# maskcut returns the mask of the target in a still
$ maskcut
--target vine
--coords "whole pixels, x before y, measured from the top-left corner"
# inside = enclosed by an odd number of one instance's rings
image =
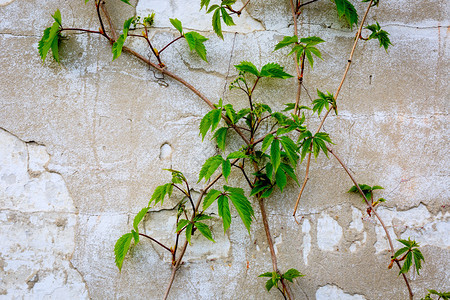
[[[378,23],[364,26],[371,8],[379,5],[379,0],[362,0],[369,4],[359,24],[345,70],[339,85],[334,93],[317,90],[318,98],[312,101],[312,107],[300,104],[304,78],[309,65],[312,71],[316,59],[322,59],[320,48],[325,41],[318,36],[299,37],[297,19],[304,9],[318,0],[304,2],[289,0],[293,22],[293,35],[285,37],[274,46],[274,51],[289,47],[296,69],[296,77],[289,75],[279,63],[268,63],[259,69],[252,62],[244,61],[234,66],[239,74],[228,87],[242,92],[248,103],[247,107],[237,111],[231,103],[224,104],[222,98],[215,104],[187,81],[170,71],[162,52],[184,39],[192,52],[196,53],[202,60],[207,61],[205,42],[208,38],[195,31],[185,32],[181,21],[175,18],[169,20],[177,34],[170,42],[158,49],[153,46],[149,33],[154,23],[155,13],[145,17],[136,16],[125,20],[119,36],[106,8],[104,0],[94,0],[95,10],[100,26],[98,30],[64,27],[59,9],[52,16],[55,22],[45,30],[38,46],[39,54],[44,62],[51,49],[54,60],[60,62],[58,49],[65,32],[77,31],[101,35],[112,45],[113,60],[118,59],[125,51],[161,73],[177,81],[189,89],[208,105],[211,110],[202,118],[198,128],[203,141],[207,135],[212,135],[222,153],[208,158],[201,168],[197,183],[205,181],[205,185],[197,198],[192,194],[189,181],[179,170],[167,169],[172,175],[171,181],[155,189],[148,204],[134,217],[132,229],[117,240],[114,248],[116,264],[120,272],[126,256],[133,243],[138,244],[142,236],[171,254],[172,272],[163,298],[167,299],[188,246],[192,243],[192,236],[198,234],[215,243],[209,224],[212,203],[217,202],[217,213],[222,220],[224,233],[230,228],[232,211],[236,211],[249,234],[255,214],[251,199],[253,197],[258,206],[271,256],[272,270],[259,275],[268,278],[265,285],[268,292],[275,287],[284,299],[294,299],[288,284],[305,275],[293,268],[280,271],[264,202],[277,190],[282,193],[290,180],[296,183],[300,189],[293,211],[294,219],[309,178],[312,155],[316,159],[322,151],[327,157],[331,154],[348,175],[353,185],[348,192],[360,194],[366,204],[368,215],[376,217],[383,228],[389,243],[391,255],[390,268],[396,264],[408,290],[409,298],[413,300],[413,294],[406,274],[413,264],[418,275],[424,258],[414,240],[398,240],[405,246],[396,251],[389,233],[376,209],[385,199],[374,200],[373,191],[383,188],[358,183],[342,160],[331,147],[332,139],[322,128],[331,111],[338,115],[337,99],[352,63],[359,40],[376,39],[386,51],[391,44],[388,35]],[[177,203],[176,230],[173,234],[173,245],[166,245],[155,238],[139,231],[139,225],[151,208],[174,195],[174,189],[181,198]],[[283,112],[274,111],[270,106],[255,99],[254,93],[260,82],[268,79],[287,80],[296,78],[297,92],[295,101],[285,104],[286,108]],[[230,26],[235,25],[233,15],[240,16],[251,1],[245,1],[239,9],[234,7],[236,0],[224,0],[210,6],[209,0],[201,0],[200,9],[205,8],[207,14],[212,13],[212,26],[215,33],[223,40],[222,25]],[[338,16],[350,26],[357,25],[359,17],[355,8],[348,0],[333,0]],[[145,40],[155,62],[127,46],[126,41],[131,37]],[[248,188],[229,186],[228,181],[232,168],[237,169]],[[227,146],[230,131],[236,132],[244,144],[230,151]],[[305,123],[306,115],[321,118],[318,129],[311,131]],[[305,175],[301,185],[294,170],[306,159]],[[431,294],[447,300],[449,294],[430,290],[424,299],[432,299]],[[364,28],[372,32],[366,38],[361,35]],[[227,183],[219,187],[218,182],[222,177]],[[120,0],[130,6],[129,0]]]

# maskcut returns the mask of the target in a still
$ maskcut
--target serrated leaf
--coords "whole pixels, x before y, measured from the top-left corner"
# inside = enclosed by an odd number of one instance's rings
[[[115,262],[120,272],[122,267],[123,261],[130,247],[131,242],[133,238],[133,234],[131,233],[127,233],[120,237],[117,241],[114,248],[115,258]]]
[[[203,223],[199,222],[196,222],[195,224],[196,228],[200,231],[201,234],[209,240],[215,243],[215,241],[212,237],[212,235],[211,231],[207,225]]]
[[[272,278],[272,273],[274,272],[267,272],[262,274],[261,274],[257,277],[268,277]]]
[[[220,9],[216,9],[213,15],[212,20],[212,25],[215,32],[219,37],[223,39],[222,29],[221,28],[220,13]]]
[[[221,127],[223,128],[219,128],[214,134],[213,138],[215,138],[218,146],[223,152],[225,149],[226,141],[226,137],[228,129],[227,127]]]
[[[270,157],[271,155],[271,161],[273,168],[273,172],[276,173],[281,161],[281,153],[280,149],[279,140],[278,139],[274,139],[271,144],[271,152]]]
[[[191,243],[191,239],[193,227],[193,224],[191,223],[189,223],[186,228],[186,240],[187,240],[190,245]]]
[[[414,260],[415,268],[418,275],[420,275],[419,272],[419,271],[422,267],[421,266],[421,260],[425,261],[424,260],[424,258],[422,254],[419,249],[413,249],[412,251]]]
[[[231,26],[235,25],[235,24],[231,16],[229,15],[224,7],[221,7],[221,10],[222,18],[224,22],[227,26]]]
[[[315,36],[309,36],[311,37],[302,38],[300,39],[300,43],[303,43],[307,45],[308,46],[313,46],[318,44],[321,43],[325,42],[324,40],[319,37]]]
[[[260,74],[255,65],[250,62],[246,61],[243,61],[239,64],[234,67],[239,71],[249,73],[259,77]]]
[[[210,1],[211,0],[201,0],[201,6],[200,11],[203,7],[204,5],[206,8],[207,9],[209,5]]]
[[[383,189],[384,189],[384,188],[378,185],[376,185],[372,187],[372,190]]]
[[[220,191],[213,189],[212,188],[206,196],[203,202],[203,210],[205,210],[218,198],[221,193]]]
[[[262,144],[262,148],[261,151],[264,152],[266,151],[271,144],[274,138],[275,137],[271,134],[268,134],[263,140]]]
[[[276,173],[275,176],[276,180],[276,184],[280,189],[281,192],[283,192],[283,190],[287,183],[287,178],[284,172],[281,168],[279,168]]]
[[[221,119],[221,109],[214,109],[210,111],[209,111],[202,119],[199,126],[200,133],[202,136],[202,141],[203,141],[206,134],[209,130],[211,127],[211,131],[214,131],[217,127]]]
[[[52,14],[53,19],[57,22],[59,26],[62,26],[62,23],[61,14],[58,8],[53,15]]]
[[[176,18],[174,19],[169,18],[171,19],[169,19],[171,23],[174,27],[176,29],[181,33],[179,34],[182,34],[182,30],[183,30],[181,21]]]
[[[412,252],[410,252],[407,254],[402,267],[399,273],[399,275],[403,273],[404,274],[408,272],[409,271],[412,264],[412,256],[413,256]]]
[[[286,79],[294,76],[284,72],[284,67],[283,67],[276,63],[268,63],[262,67],[260,74],[261,77],[277,78]]]
[[[290,177],[294,180],[296,181],[297,185],[299,185],[299,183],[296,175],[293,168],[289,165],[284,163],[281,163],[280,166],[281,169]]]
[[[204,177],[206,181],[214,174],[214,173],[221,164],[223,160],[222,156],[218,155],[214,156],[207,159],[201,169],[199,174],[199,178],[198,182],[200,182]]]
[[[133,227],[136,232],[139,232],[138,227],[139,224],[142,220],[150,208],[148,207],[144,207],[135,217],[133,223]]]
[[[152,195],[152,196],[149,202],[148,207],[154,201],[155,201],[155,205],[159,202],[163,203],[165,196],[167,195],[170,197],[173,190],[173,185],[172,183],[168,183],[157,187]]]
[[[275,46],[274,51],[278,50],[282,48],[295,43],[298,42],[298,37],[294,35],[295,36],[284,36],[282,41],[281,41]]]
[[[357,25],[358,19],[358,15],[356,10],[354,6],[347,0],[334,0],[334,1],[336,5],[338,14],[340,18],[345,18],[345,19],[352,28],[353,24]]]
[[[271,185],[267,185],[261,184],[260,185],[256,185],[251,191],[251,192],[250,196],[253,196],[271,187]]]
[[[280,138],[280,140],[281,144],[287,155],[291,164],[294,166],[296,165],[299,158],[298,153],[297,155],[298,148],[296,144],[288,137],[286,136],[284,136]]]
[[[226,112],[226,116],[230,119],[233,124],[235,124],[237,120],[235,120],[236,114],[236,113],[232,105],[230,104],[228,104],[224,106]]]
[[[293,279],[299,277],[306,276],[302,274],[297,270],[293,268],[290,269],[282,275],[282,279],[283,278],[291,282],[293,282]]]
[[[222,172],[224,177],[226,181],[227,183],[228,181],[228,176],[230,175],[231,171],[231,162],[227,159],[222,161]]]
[[[56,20],[51,27],[46,28],[41,39],[38,44],[38,50],[41,58],[44,62],[47,55],[50,49],[52,49],[53,57],[59,61],[58,46],[60,26],[61,20],[61,15],[58,9],[52,17]]]
[[[179,232],[181,230],[190,223],[188,220],[184,219],[180,219],[178,222],[176,230],[176,232]]]
[[[265,198],[269,197],[272,193],[274,189],[274,187],[272,187],[266,190],[262,193],[261,198]]]
[[[217,5],[213,5],[208,9],[207,10],[207,14],[219,8],[221,6]]]
[[[233,188],[225,186],[224,185],[224,189],[229,192],[229,198],[233,204],[237,211],[240,217],[248,231],[250,234],[250,227],[252,220],[253,215],[254,217],[254,212],[250,202],[245,196],[243,190],[239,188]]]
[[[135,246],[137,243],[138,245],[139,239],[139,233],[134,230],[131,231],[134,241]]]
[[[118,39],[114,42],[112,47],[113,59],[112,59],[113,61],[119,57],[120,57],[126,37],[122,34],[123,35],[120,35]]]
[[[404,253],[410,249],[408,247],[404,247],[396,251],[393,257],[393,258],[397,258]]]
[[[218,213],[219,215],[223,220],[224,234],[230,226],[231,222],[231,215],[229,207],[228,198],[227,196],[223,195],[221,195],[218,200]]]
[[[190,50],[193,51],[195,50],[196,52],[200,57],[202,59],[207,62],[206,53],[206,49],[203,43],[209,39],[200,34],[196,32],[190,31],[192,32],[185,33],[184,36],[186,40],[188,43]]]
[[[236,151],[231,153],[227,156],[227,159],[246,158],[249,156],[244,153],[240,151]]]

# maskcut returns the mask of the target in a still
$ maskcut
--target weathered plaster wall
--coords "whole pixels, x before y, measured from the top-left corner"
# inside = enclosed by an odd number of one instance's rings
[[[0,299],[96,299],[161,298],[170,273],[170,258],[157,247],[145,241],[136,246],[125,262],[121,274],[114,265],[113,248],[116,239],[130,229],[133,216],[146,204],[154,188],[170,178],[161,168],[179,169],[194,183],[204,159],[218,152],[214,144],[198,137],[198,123],[209,108],[186,88],[167,78],[163,78],[127,54],[111,63],[110,46],[98,36],[72,33],[62,46],[62,63],[41,63],[36,49],[41,33],[51,23],[50,15],[59,7],[65,25],[94,29],[98,27],[92,1],[62,1],[0,0],[0,69]],[[421,245],[426,260],[420,276],[412,275],[411,281],[415,294],[423,296],[427,288],[450,290],[450,254],[448,129],[449,69],[449,2],[444,0],[419,1],[399,0],[382,2],[370,13],[369,22],[376,20],[389,32],[394,45],[387,54],[373,41],[359,45],[339,100],[340,116],[328,118],[324,128],[334,139],[336,149],[360,182],[386,187],[379,195],[389,200],[379,211],[395,238],[415,238]],[[387,243],[377,222],[368,216],[359,198],[345,193],[352,184],[336,162],[322,157],[312,165],[311,176],[300,206],[301,223],[297,224],[291,216],[298,188],[291,184],[283,195],[277,194],[266,203],[281,269],[296,268],[308,276],[296,281],[291,288],[298,299],[406,299],[407,292],[396,270],[387,270],[389,258]],[[237,92],[228,92],[227,86],[236,75],[233,65],[247,59],[259,66],[276,60],[294,75],[295,69],[286,51],[272,52],[273,46],[285,35],[293,35],[288,1],[252,1],[235,27],[225,27],[224,42],[211,32],[210,17],[198,11],[200,2],[140,0],[135,9],[112,0],[107,3],[117,25],[136,12],[141,15],[156,11],[154,43],[160,46],[175,37],[167,18],[178,17],[186,28],[200,31],[210,39],[206,42],[209,64],[190,53],[184,41],[163,53],[168,68],[186,79],[215,102],[221,97],[239,108],[246,104]],[[171,299],[278,299],[279,295],[266,292],[258,275],[271,269],[270,256],[259,216],[258,212],[250,236],[235,215],[229,232],[223,236],[220,220],[213,218],[211,225],[217,243],[213,244],[196,236],[171,291]],[[319,35],[328,42],[322,47],[324,61],[317,62],[314,72],[307,71],[305,85],[313,98],[315,89],[334,91],[341,79],[354,34],[337,19],[331,3],[320,1],[307,8],[300,18],[301,35]],[[154,208],[145,219],[143,230],[168,244],[175,227],[174,199]],[[287,99],[294,99],[296,88],[293,80],[266,80],[254,96],[279,110]],[[147,56],[149,50],[139,42],[133,42],[133,46]],[[366,4],[360,3],[355,6],[361,14]],[[298,167],[299,177],[304,175],[304,164]],[[315,129],[318,121],[311,118],[308,122]],[[304,92],[303,103],[311,101]],[[197,192],[201,184],[192,184]]]

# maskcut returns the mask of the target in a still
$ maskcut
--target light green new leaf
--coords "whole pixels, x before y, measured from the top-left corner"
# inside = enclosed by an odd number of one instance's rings
[[[246,61],[243,61],[239,64],[234,67],[239,71],[249,73],[254,75],[258,77],[260,76],[259,72],[254,64],[250,62]]]
[[[112,47],[113,59],[113,61],[119,57],[121,55],[123,46],[128,34],[128,32],[133,20],[134,20],[134,17],[131,17],[124,22],[123,30],[123,34],[121,34],[117,40],[118,41],[115,41]]]
[[[225,149],[226,141],[226,137],[228,129],[227,127],[221,127],[223,128],[219,128],[214,134],[213,138],[215,138],[218,146],[223,152]]]
[[[131,230],[132,235],[134,240],[134,243],[135,245],[139,243],[139,233],[134,230]]]
[[[228,176],[230,175],[231,171],[231,164],[230,160],[227,159],[222,161],[222,172],[224,177],[226,181],[227,183],[228,181]]]
[[[297,270],[293,268],[290,269],[282,275],[282,279],[283,278],[291,282],[293,282],[293,279],[299,277],[306,276],[302,274]]]
[[[41,58],[44,62],[47,55],[51,48],[53,56],[58,63],[59,61],[58,45],[60,37],[61,15],[58,9],[52,16],[55,20],[51,27],[46,28],[41,39],[38,44],[38,50]]]
[[[281,161],[281,155],[280,144],[278,139],[274,139],[271,144],[271,152],[270,157],[271,155],[271,160],[273,168],[273,172],[276,173]]]
[[[325,42],[324,40],[319,37],[315,36],[309,36],[311,37],[302,38],[300,39],[300,43],[306,44],[308,46],[313,46],[318,44],[321,43]]]
[[[127,233],[120,237],[117,241],[114,248],[115,258],[115,262],[120,272],[122,267],[123,261],[130,247],[131,242],[133,238],[133,234],[131,233]]]
[[[150,208],[148,207],[144,207],[135,217],[133,223],[133,227],[136,232],[139,232],[138,227],[139,224],[142,220]]]
[[[338,14],[340,18],[344,17],[350,26],[352,28],[353,24],[357,25],[358,19],[358,15],[356,10],[354,6],[347,0],[334,0],[334,1],[336,5]]]
[[[219,215],[223,220],[224,234],[230,226],[231,222],[231,214],[229,206],[228,197],[224,195],[221,195],[218,200],[218,213]]]
[[[236,113],[232,105],[230,104],[228,104],[224,106],[226,112],[226,116],[230,119],[233,124],[234,124],[238,121],[234,118],[236,117]]]
[[[202,119],[199,126],[200,133],[202,136],[202,141],[203,141],[206,134],[211,127],[211,131],[214,131],[217,127],[221,119],[221,109],[214,109],[210,111],[202,118]]]
[[[212,188],[206,196],[203,202],[203,210],[205,210],[218,198],[221,193],[220,191],[213,189]]]
[[[181,21],[176,18],[174,19],[169,18],[171,19],[169,19],[171,23],[174,27],[176,29],[181,33],[179,34],[182,34],[182,30],[183,30]]]
[[[200,182],[204,177],[206,181],[207,180],[212,176],[217,169],[222,163],[223,160],[222,156],[218,155],[208,158],[202,167],[199,174],[199,178],[198,182]]]
[[[59,26],[62,26],[62,23],[61,14],[59,10],[59,9],[55,11],[54,15],[52,15],[53,19],[57,22]]]
[[[200,57],[202,59],[207,62],[206,53],[206,49],[203,43],[209,39],[200,34],[196,32],[190,31],[192,32],[185,33],[184,36],[186,39],[188,43],[190,50],[193,51],[195,50]]]
[[[235,24],[231,16],[229,15],[224,7],[221,7],[221,11],[222,17],[223,20],[226,25],[231,26],[235,25]]]

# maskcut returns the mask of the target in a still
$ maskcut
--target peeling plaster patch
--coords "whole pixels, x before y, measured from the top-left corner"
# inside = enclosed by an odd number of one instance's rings
[[[361,232],[364,228],[364,226],[362,220],[363,215],[362,214],[360,210],[352,206],[352,219],[353,219],[349,226],[351,229],[355,229],[356,231]]]
[[[336,251],[339,243],[343,235],[343,230],[341,226],[332,218],[328,214],[322,213],[318,220],[317,227],[317,240],[318,246],[321,250],[328,251]]]
[[[276,255],[278,255],[278,252],[277,245],[280,245],[282,242],[282,234],[280,234],[280,236],[275,237],[274,240],[274,250]],[[267,250],[270,251],[270,250],[271,249]]]
[[[175,16],[183,23],[183,27],[204,31],[212,29],[211,20],[210,18],[205,18],[205,10],[199,10],[199,5],[186,5],[184,0],[165,1],[155,0],[140,0],[136,7],[136,14],[140,16],[146,16],[154,12],[156,13],[155,26],[158,27],[162,27],[173,28],[168,19]],[[246,33],[264,30],[264,28],[261,23],[250,16],[245,9],[241,15],[242,16],[233,18],[236,25],[232,29],[228,29],[226,25],[221,28],[224,32],[228,31]],[[242,1],[236,1],[236,7],[243,7]]]
[[[397,209],[393,209],[382,207],[378,208],[378,212],[385,223],[393,239],[406,239],[410,237],[420,243],[421,246],[429,245],[446,249],[450,249],[450,239],[448,239],[448,232],[450,232],[450,213],[445,213],[439,212],[435,217],[429,212],[425,205],[421,204],[419,206],[405,211],[397,211]],[[377,254],[389,249],[389,247],[384,231],[379,224],[376,228],[377,241],[375,244]],[[395,242],[399,244],[393,246],[399,246],[401,243]]]
[[[303,258],[305,265],[308,265],[308,256],[311,249],[311,238],[310,231],[311,227],[310,223],[308,219],[304,219],[304,221],[302,225],[302,233],[304,234],[303,239],[303,246],[302,244],[303,252]]]
[[[341,289],[334,285],[325,285],[327,286],[320,287],[316,292],[316,300],[331,300],[329,299],[338,300],[363,300],[367,299],[364,296],[356,294],[354,295],[348,294],[346,293]]]
[[[167,143],[165,143],[161,146],[160,151],[160,159],[163,160],[167,160],[171,159],[172,153],[172,147]]]
[[[68,192],[63,179],[60,174],[50,173],[45,169],[50,157],[43,146],[32,143],[26,143],[5,131],[0,129],[0,232],[1,240],[0,257],[1,265],[0,269],[1,291],[10,298],[40,299],[44,298],[57,299],[88,299],[88,291],[81,274],[71,267],[70,260],[75,247],[75,232],[76,216],[73,202]]]

